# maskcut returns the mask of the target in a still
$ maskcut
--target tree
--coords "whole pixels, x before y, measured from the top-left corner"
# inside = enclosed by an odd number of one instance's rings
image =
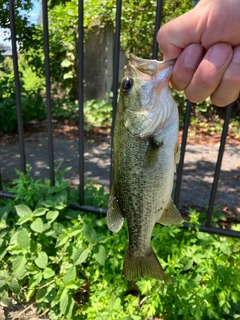
[[[78,32],[78,0],[53,0],[49,2],[49,24],[51,77],[55,88],[58,88],[60,92],[65,92],[70,100],[77,100],[77,63],[78,59],[77,54]],[[121,45],[126,53],[132,52],[144,58],[150,58],[152,54],[153,39],[155,20],[156,4],[156,0],[123,0],[122,15]],[[30,65],[39,75],[44,75],[43,36],[43,27],[30,24],[27,20],[26,12],[32,8],[32,0],[17,0],[15,9],[18,40],[20,44],[20,49]],[[115,27],[116,0],[84,0],[84,17],[85,37],[92,28],[101,28],[110,23]],[[162,21],[165,22],[188,10],[192,7],[192,0],[166,0],[164,4],[163,17]],[[0,6],[0,26],[5,27],[9,27],[8,11],[8,1],[4,0]]]

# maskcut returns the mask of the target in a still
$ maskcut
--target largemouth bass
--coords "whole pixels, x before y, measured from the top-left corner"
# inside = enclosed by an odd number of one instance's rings
[[[178,135],[179,123],[178,110],[170,92],[168,83],[173,69],[174,61],[162,62],[155,60],[142,59],[130,54],[129,63],[124,69],[118,104],[114,131],[113,152],[113,184],[109,201],[107,217],[108,228],[115,233],[121,229],[125,217],[127,222],[129,240],[125,255],[123,271],[126,280],[133,281],[143,276],[164,280],[165,275],[161,266],[151,245],[151,237],[153,228],[156,223],[167,225],[182,223],[182,218],[171,198],[174,174],[179,157]]]

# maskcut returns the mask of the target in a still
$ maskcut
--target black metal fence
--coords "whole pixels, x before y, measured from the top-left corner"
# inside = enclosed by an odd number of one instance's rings
[[[78,90],[79,116],[79,163],[80,193],[80,204],[74,203],[70,207],[85,211],[99,213],[106,213],[107,209],[88,206],[84,204],[84,133],[83,98],[84,88],[83,84],[84,78],[83,70],[84,60],[84,53],[83,46],[84,38],[83,19],[84,15],[83,8],[83,1],[78,0],[78,70],[79,86]],[[51,93],[49,53],[48,13],[48,9],[47,0],[42,0],[42,8],[44,35],[45,74],[46,80],[46,99],[47,121],[49,168],[51,185],[54,185],[55,178],[54,173],[54,149],[51,104]],[[227,106],[225,119],[222,132],[221,141],[217,159],[209,204],[208,209],[206,225],[199,226],[201,231],[240,238],[240,232],[213,227],[211,225],[221,166],[232,108],[232,105]],[[14,11],[14,0],[9,0],[11,36],[15,81],[16,105],[18,124],[18,137],[20,153],[21,171],[26,173],[26,158],[24,137],[22,116],[21,97],[16,39],[16,33]],[[113,126],[116,113],[117,103],[119,62],[120,42],[122,0],[116,0],[116,20],[114,56],[113,85]],[[192,104],[188,100],[187,104],[181,146],[181,158],[178,165],[174,201],[177,206],[179,202],[183,172],[184,159]],[[153,59],[157,59],[158,47],[156,40],[156,35],[160,26],[162,10],[162,0],[157,0],[157,6],[155,24],[155,30],[153,40]],[[11,197],[11,194],[3,190],[0,176],[0,197]],[[182,226],[188,229],[188,224],[186,223]]]

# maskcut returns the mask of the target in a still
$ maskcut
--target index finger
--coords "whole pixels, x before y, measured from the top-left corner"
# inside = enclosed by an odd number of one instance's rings
[[[162,50],[164,56],[164,60],[176,59],[187,46],[194,43],[200,43],[200,35],[197,34],[196,27],[196,22],[195,18],[194,9],[192,10],[173,20],[172,20],[161,27],[157,35],[157,40]]]

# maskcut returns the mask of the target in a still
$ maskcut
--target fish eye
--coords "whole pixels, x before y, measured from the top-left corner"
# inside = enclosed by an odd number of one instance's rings
[[[133,84],[133,79],[129,77],[125,78],[122,82],[122,88],[124,92],[127,92],[132,88]]]

